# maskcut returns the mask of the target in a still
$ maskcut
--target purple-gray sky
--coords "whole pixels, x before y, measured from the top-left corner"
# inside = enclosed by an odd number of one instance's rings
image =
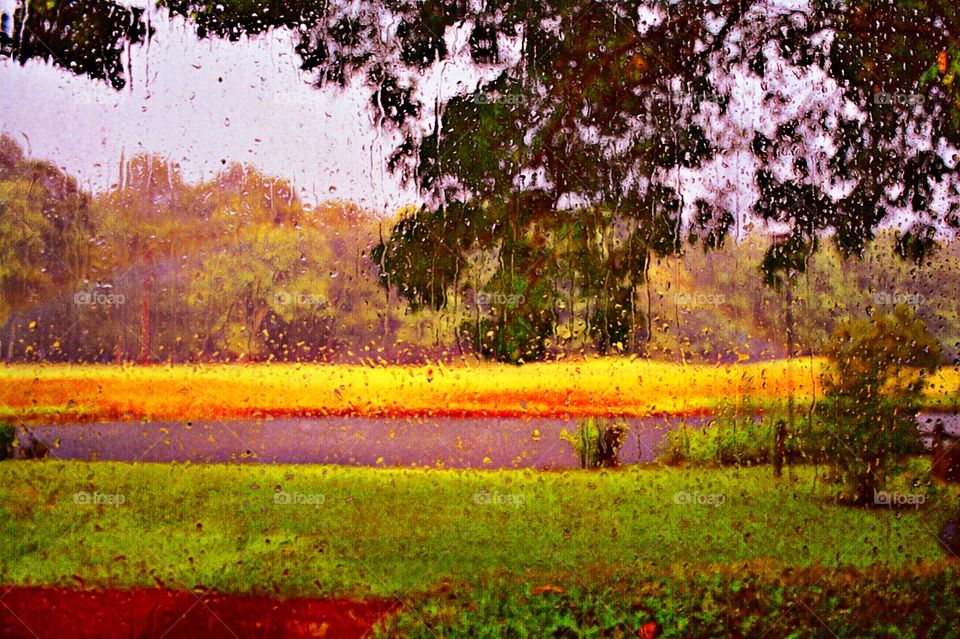
[[[187,180],[209,178],[221,168],[221,160],[249,163],[267,173],[293,180],[306,202],[337,198],[351,199],[379,213],[391,213],[416,197],[383,168],[383,157],[395,145],[389,136],[377,136],[362,86],[340,92],[333,89],[318,91],[309,84],[310,78],[300,73],[289,33],[281,31],[234,43],[213,39],[200,42],[183,23],[154,16],[155,36],[148,45],[131,48],[132,83],[119,94],[104,83],[73,75],[48,63],[32,61],[22,67],[6,58],[0,64],[0,128],[20,141],[34,157],[51,160],[80,179],[83,185],[99,192],[117,181],[120,154],[155,153],[180,163]]]
[[[350,199],[381,215],[389,215],[418,197],[385,169],[384,158],[397,145],[398,137],[374,127],[374,115],[368,107],[369,87],[314,89],[310,76],[301,73],[290,33],[282,30],[233,42],[215,39],[199,41],[188,26],[154,9],[147,10],[157,34],[146,44],[130,48],[131,78],[126,89],[118,93],[104,83],[76,76],[46,62],[30,61],[23,67],[4,57],[0,62],[0,129],[24,143],[32,156],[54,161],[91,190],[102,191],[118,180],[120,158],[148,151],[179,163],[188,181],[210,178],[227,162],[241,162],[294,182],[303,200]],[[748,228],[748,211],[756,196],[752,183],[757,166],[748,146],[755,130],[770,135],[778,122],[816,112],[819,108],[842,109],[838,88],[819,70],[801,74],[771,50],[764,82],[744,69],[731,69],[713,80],[730,91],[730,107],[725,116],[707,111],[703,121],[712,139],[725,150],[701,169],[678,171],[664,177],[681,189],[689,206],[698,194],[709,193],[731,209]],[[434,95],[447,96],[472,89],[480,77],[491,77],[499,70],[472,65],[466,44],[469,28],[447,30],[448,49],[456,54],[415,79],[424,108],[422,122],[432,123]],[[764,94],[775,91],[783,100],[774,113],[763,101]],[[831,152],[829,140],[810,137],[809,146]],[[947,198],[946,185],[939,185],[936,205],[941,209]]]

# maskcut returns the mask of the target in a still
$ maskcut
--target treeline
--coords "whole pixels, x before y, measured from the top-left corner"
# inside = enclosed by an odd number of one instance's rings
[[[762,359],[787,356],[788,321],[793,321],[794,355],[822,354],[835,328],[845,320],[893,312],[898,305],[909,306],[941,343],[944,355],[955,363],[960,355],[960,311],[956,291],[960,275],[960,244],[955,240],[941,243],[932,256],[919,264],[901,259],[894,249],[900,236],[893,229],[880,233],[859,258],[843,258],[837,248],[827,242],[809,258],[807,270],[788,285],[778,288],[764,285],[759,269],[768,243],[757,237],[710,252],[697,248],[685,251],[681,257],[659,261],[651,271],[651,353],[668,357],[727,362],[745,356]]]
[[[80,191],[75,181],[49,163],[26,158],[15,141],[5,136],[0,143],[0,325],[1,353],[6,361],[162,362],[169,361],[304,360],[420,357],[415,344],[423,320],[404,317],[403,309],[376,285],[376,275],[366,253],[378,235],[379,221],[350,203],[329,202],[313,208],[304,204],[289,183],[234,164],[212,180],[195,185],[185,182],[176,165],[155,157],[139,156],[123,163],[120,179],[113,189],[95,197]]]
[[[96,196],[83,192],[74,180],[50,163],[27,158],[16,141],[4,136],[0,142],[0,353],[6,361],[160,362],[229,361],[414,361],[484,356],[512,361],[610,353],[684,361],[728,361],[785,356],[788,307],[795,325],[795,353],[819,353],[834,325],[844,318],[891,310],[898,304],[912,305],[954,360],[960,350],[960,319],[955,290],[960,272],[960,250],[956,242],[945,244],[922,266],[899,260],[891,249],[895,234],[881,235],[861,260],[845,261],[827,245],[811,257],[808,270],[787,289],[765,287],[759,269],[767,243],[761,237],[728,243],[709,252],[692,245],[675,256],[650,259],[643,282],[629,287],[607,285],[617,277],[617,262],[592,260],[585,234],[538,239],[544,266],[531,278],[515,273],[516,283],[497,280],[510,271],[488,254],[464,255],[456,287],[434,286],[425,279],[422,291],[401,290],[382,267],[388,256],[375,248],[411,216],[408,212],[386,222],[348,202],[304,204],[291,184],[239,165],[230,166],[209,182],[186,183],[175,164],[146,155],[122,163],[120,179],[110,191]],[[418,260],[429,259],[453,248],[431,234],[419,244]],[[581,274],[575,296],[560,280],[572,270]],[[625,333],[616,319],[626,309],[632,314]],[[530,334],[536,335],[536,351],[526,350]]]
[[[763,265],[769,251],[770,237],[757,233],[706,248],[692,240],[674,255],[646,256],[641,281],[624,284],[614,236],[578,230],[579,241],[569,242],[570,235],[525,237],[528,246],[536,246],[536,270],[513,269],[502,248],[463,250],[462,245],[433,238],[416,244],[409,230],[401,228],[392,238],[402,237],[402,249],[391,254],[390,243],[373,250],[389,260],[380,284],[394,288],[421,315],[426,316],[461,349],[504,361],[527,361],[571,355],[633,355],[674,361],[727,362],[822,353],[833,331],[843,320],[893,312],[900,304],[910,307],[940,341],[945,356],[955,362],[960,354],[960,306],[957,301],[956,282],[960,280],[960,242],[945,241],[921,263],[903,259],[896,249],[902,237],[894,228],[879,233],[859,257],[845,256],[828,240],[807,257],[804,271],[773,285],[765,280]],[[445,267],[444,260],[457,249],[458,271]],[[792,349],[787,337],[792,330]]]

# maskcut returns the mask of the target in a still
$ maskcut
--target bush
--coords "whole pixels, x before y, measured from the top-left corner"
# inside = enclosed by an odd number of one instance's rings
[[[621,448],[626,439],[629,428],[625,421],[619,420],[612,421],[602,418],[590,417],[584,420],[578,420],[576,432],[571,435],[565,428],[561,433],[561,437],[570,443],[577,457],[581,468],[615,467],[619,464],[618,455]]]
[[[688,463],[706,465],[752,465],[769,463],[772,451],[772,432],[766,421],[758,422],[749,417],[743,418],[724,418],[712,419],[701,427],[691,426],[684,422],[677,428],[667,433],[663,441],[658,458],[662,463],[673,464]]]
[[[685,463],[707,465],[734,466],[748,466],[772,463],[776,423],[786,418],[778,410],[759,418],[753,415],[735,415],[722,410],[720,414],[700,427],[689,425],[685,422],[665,435],[657,458],[660,462],[672,465]],[[788,434],[786,445],[786,458],[792,462],[817,461],[820,457],[822,422],[816,418],[811,422],[816,426],[808,427],[808,417],[804,415],[796,418],[797,432]]]
[[[19,443],[19,455],[21,459],[47,459],[50,450],[49,446],[39,439],[24,425],[24,432],[25,438],[21,439]]]
[[[939,342],[927,331],[926,326],[908,307],[900,306],[891,314],[880,314],[868,319],[846,322],[835,331],[826,352],[832,363],[824,381],[826,395],[823,415],[831,422],[830,437],[822,449],[826,458],[846,485],[852,501],[862,504],[870,503],[895,465],[906,456],[921,450],[916,418],[926,373],[934,371],[941,361]]]
[[[917,409],[888,402],[864,404],[844,398],[831,398],[824,407],[825,418],[832,423],[832,431],[823,451],[825,461],[831,465],[847,488],[847,498],[861,505],[873,502],[875,492],[883,486],[889,476],[908,455],[919,453],[923,449],[916,421]]]
[[[0,460],[13,458],[14,444],[16,437],[16,428],[12,424],[6,423],[0,423]]]

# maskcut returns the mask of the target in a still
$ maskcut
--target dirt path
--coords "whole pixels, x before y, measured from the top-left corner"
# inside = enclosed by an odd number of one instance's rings
[[[265,597],[239,596],[158,589],[90,591],[40,587],[0,587],[0,637],[27,638],[169,639],[299,638],[358,638],[368,636],[374,626],[399,604],[383,601],[361,601],[299,598],[280,600]]]

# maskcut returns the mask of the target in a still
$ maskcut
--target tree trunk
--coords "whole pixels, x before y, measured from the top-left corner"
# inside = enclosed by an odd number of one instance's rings
[[[785,278],[785,301],[786,305],[785,316],[787,356],[788,412],[788,424],[778,421],[775,435],[774,458],[774,477],[781,477],[784,463],[787,432],[794,432],[795,426],[794,393],[792,370],[792,365],[794,354],[794,321],[792,305],[792,292],[790,274]]]
[[[151,257],[149,249],[145,252],[144,261],[144,271],[142,283],[141,314],[140,356],[139,360],[141,364],[145,364],[149,362],[150,358],[150,322],[149,316],[150,310],[151,275]]]
[[[785,454],[786,426],[783,420],[778,420],[775,427],[774,456],[773,461],[775,477],[781,477],[784,462]]]
[[[17,319],[15,311],[11,311],[9,315],[7,323],[8,325],[8,339],[5,360],[7,362],[12,362],[13,360],[16,337],[16,326]]]

